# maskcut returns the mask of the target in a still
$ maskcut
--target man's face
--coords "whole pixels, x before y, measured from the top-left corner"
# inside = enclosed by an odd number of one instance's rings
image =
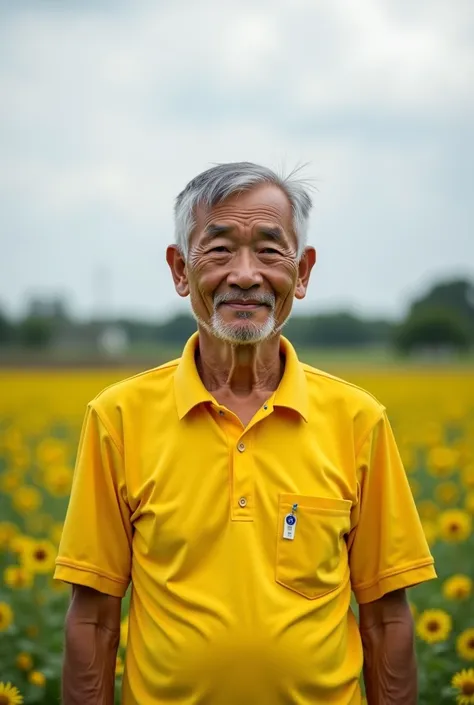
[[[309,247],[299,264],[297,260],[297,241],[293,230],[291,205],[284,192],[274,185],[262,185],[253,189],[231,197],[211,208],[200,207],[195,215],[196,224],[190,241],[188,259],[183,275],[181,295],[190,294],[193,311],[199,322],[212,334],[233,344],[252,344],[267,339],[282,326],[290,313],[294,297],[303,298],[314,258],[314,250]]]

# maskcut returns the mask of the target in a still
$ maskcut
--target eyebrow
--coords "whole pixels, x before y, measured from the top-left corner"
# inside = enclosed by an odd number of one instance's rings
[[[282,230],[278,227],[259,227],[259,233],[269,239],[281,244],[285,244],[285,238]]]
[[[205,229],[206,236],[210,239],[223,235],[231,233],[232,228],[229,226],[219,225],[210,223]]]
[[[263,226],[258,228],[259,234],[273,241],[284,245],[286,241],[282,229],[278,227],[267,227]],[[206,238],[212,239],[223,235],[227,235],[231,233],[233,229],[231,226],[220,225],[210,223],[205,229]]]

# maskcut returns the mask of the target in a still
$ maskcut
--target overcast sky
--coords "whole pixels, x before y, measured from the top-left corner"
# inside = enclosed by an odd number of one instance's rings
[[[309,162],[304,173],[317,184],[309,237],[319,256],[307,299],[296,310],[356,309],[369,314],[401,315],[410,299],[439,277],[474,274],[474,5],[471,0],[285,0],[199,0],[152,1],[87,0],[0,0],[0,303],[12,312],[20,311],[29,295],[64,295],[77,315],[89,315],[95,307],[116,314],[160,317],[184,306],[175,293],[164,260],[165,245],[173,239],[173,198],[194,175],[216,162],[248,160],[279,168]]]

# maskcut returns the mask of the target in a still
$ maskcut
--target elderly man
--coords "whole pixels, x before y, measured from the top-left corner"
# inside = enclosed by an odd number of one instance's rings
[[[360,677],[363,669],[369,705],[416,705],[417,693],[412,620],[404,589],[435,577],[433,565],[384,407],[366,391],[300,362],[291,344],[280,334],[295,299],[304,298],[317,255],[305,242],[311,199],[296,177],[281,178],[267,169],[247,162],[214,166],[191,181],[176,201],[176,244],[168,247],[167,258],[177,294],[190,299],[199,330],[186,344],[181,358],[107,388],[89,404],[80,442],[73,488],[54,576],[74,586],[66,623],[66,646],[63,679],[63,705],[112,705],[122,599],[131,583],[129,634],[122,699],[123,705],[360,705]],[[350,606],[352,591],[360,606],[358,623]]]

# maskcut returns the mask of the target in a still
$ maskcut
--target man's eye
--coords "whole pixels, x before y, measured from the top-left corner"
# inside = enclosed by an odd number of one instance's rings
[[[270,247],[266,247],[259,251],[263,254],[280,254],[280,252],[279,251],[275,249]]]
[[[210,249],[209,252],[218,253],[228,253],[229,251],[229,249],[225,246],[217,246],[215,247]]]

